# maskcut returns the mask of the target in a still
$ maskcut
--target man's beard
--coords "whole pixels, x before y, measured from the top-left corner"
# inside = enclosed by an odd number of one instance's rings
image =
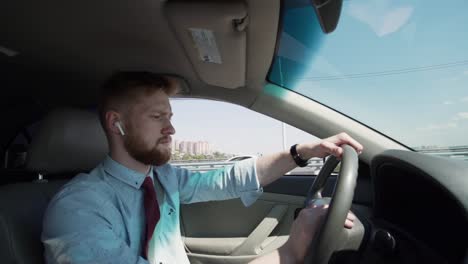
[[[170,160],[171,156],[171,152],[170,148],[168,148],[161,150],[157,148],[161,139],[158,140],[153,147],[148,148],[143,141],[131,129],[124,137],[124,145],[128,153],[136,160],[146,165],[154,165],[159,166],[165,164]]]

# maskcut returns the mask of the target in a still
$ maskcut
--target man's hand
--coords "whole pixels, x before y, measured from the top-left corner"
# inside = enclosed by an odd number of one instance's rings
[[[312,143],[298,144],[297,149],[298,153],[303,157],[307,159],[314,157],[322,158],[327,156],[332,155],[338,158],[342,158],[343,150],[340,145],[347,144],[354,148],[359,155],[363,150],[363,146],[347,134],[343,132],[334,136],[324,139],[317,143]]]
[[[306,254],[312,240],[317,233],[320,227],[328,208],[328,205],[312,205],[306,208],[301,211],[296,219],[293,223],[288,241],[280,248],[268,254],[254,260],[249,264],[270,264],[274,263],[289,264],[303,263]],[[353,213],[349,212],[346,220],[344,224],[345,228],[352,228],[356,217]]]
[[[309,207],[302,209],[291,227],[290,236],[287,242],[280,250],[280,254],[282,253],[289,257],[286,258],[293,260],[291,263],[302,263],[306,255],[311,242],[314,237],[318,232],[328,208],[328,205],[321,205],[319,206],[313,205]],[[351,229],[354,225],[355,218],[357,217],[350,211],[344,224],[345,227]]]
[[[299,155],[304,159],[309,159],[315,157],[323,158],[331,154],[340,159],[343,153],[342,145],[347,144],[356,149],[357,153],[360,154],[363,150],[363,146],[355,140],[345,133],[340,133],[340,134],[324,139],[319,142],[298,144],[296,148]],[[260,157],[256,162],[257,176],[262,187],[274,181],[293,169],[297,166],[289,152],[290,151],[283,151],[281,152]]]

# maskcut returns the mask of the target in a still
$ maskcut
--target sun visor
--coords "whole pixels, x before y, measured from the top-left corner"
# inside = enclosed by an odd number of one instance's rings
[[[245,86],[246,72],[246,55],[247,39],[246,28],[248,21],[246,5],[242,2],[214,1],[208,2],[188,1],[184,2],[180,1],[167,1],[165,11],[169,21],[178,39],[184,48],[186,53],[199,77],[207,84],[229,88],[236,88]]]

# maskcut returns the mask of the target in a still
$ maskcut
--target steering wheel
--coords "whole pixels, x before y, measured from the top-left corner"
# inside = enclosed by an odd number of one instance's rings
[[[336,251],[347,249],[358,249],[364,234],[364,228],[361,222],[356,218],[353,229],[345,229],[344,224],[351,206],[354,194],[354,190],[356,185],[358,165],[358,156],[354,148],[347,145],[342,145],[343,151],[340,171],[337,178],[333,194],[331,198],[322,198],[322,192],[329,176],[330,176],[340,161],[335,156],[330,156],[325,163],[308,192],[308,195],[304,205],[305,207],[315,203],[317,205],[330,204],[321,227],[310,246],[306,257],[304,263],[309,264],[323,264],[328,263],[332,254]]]

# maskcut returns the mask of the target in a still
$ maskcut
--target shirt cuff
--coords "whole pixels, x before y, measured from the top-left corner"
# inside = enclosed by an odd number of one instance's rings
[[[239,193],[241,201],[243,202],[244,206],[248,207],[252,205],[263,193],[263,189],[260,185],[257,175],[256,165],[257,157],[236,162],[234,166],[236,171],[236,175],[242,175],[237,179],[241,185],[238,186],[243,186]]]

